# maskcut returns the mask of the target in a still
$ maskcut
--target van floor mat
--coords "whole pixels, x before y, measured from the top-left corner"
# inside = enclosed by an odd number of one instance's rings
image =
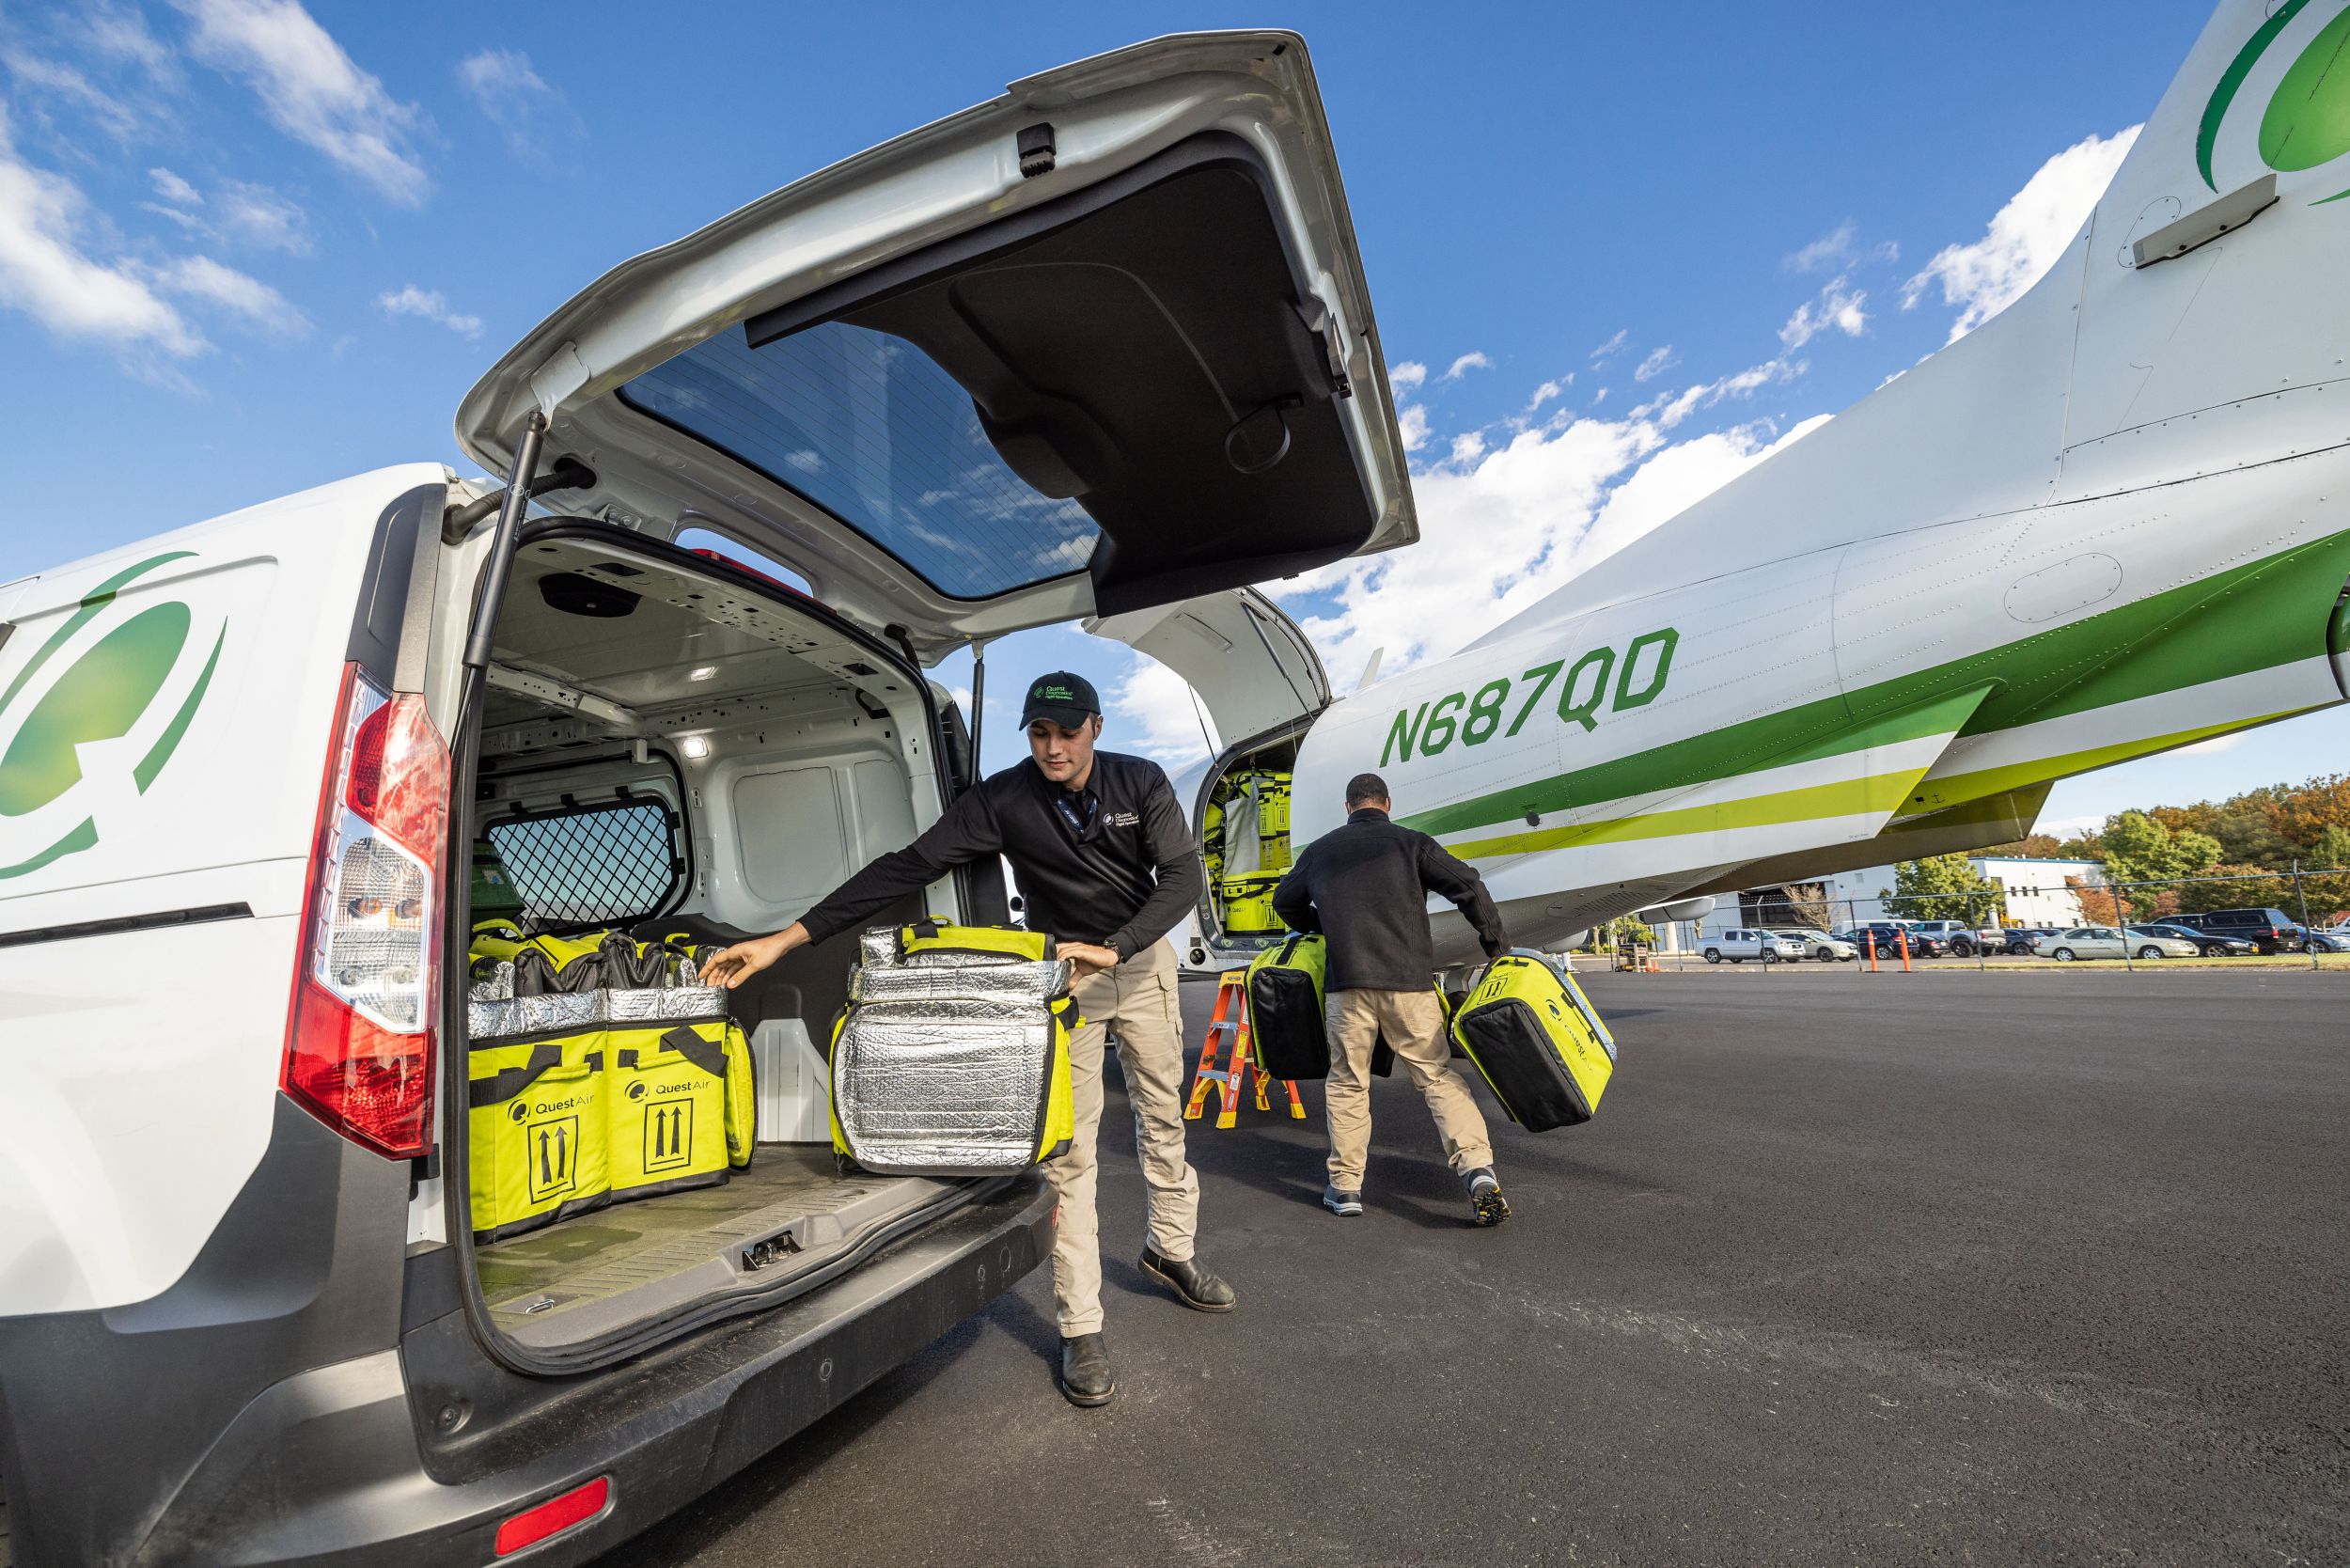
[[[476,1249],[486,1304],[499,1327],[527,1346],[550,1350],[593,1339],[724,1293],[765,1288],[799,1270],[821,1264],[878,1225],[941,1197],[959,1184],[926,1179],[839,1173],[833,1151],[822,1145],[760,1145],[752,1165],[723,1184],[620,1203]]]

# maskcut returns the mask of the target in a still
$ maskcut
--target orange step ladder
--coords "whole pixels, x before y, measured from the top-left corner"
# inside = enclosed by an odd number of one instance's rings
[[[1271,1111],[1267,1076],[1254,1062],[1246,988],[1246,970],[1233,970],[1222,974],[1210,1023],[1205,1035],[1184,1114],[1187,1121],[1201,1119],[1212,1089],[1220,1089],[1221,1102],[1215,1124],[1221,1129],[1234,1126],[1245,1085],[1253,1073],[1255,1106],[1259,1111]],[[1292,1119],[1304,1120],[1306,1115],[1294,1080],[1281,1079]],[[1219,1042],[1223,1044],[1225,1064],[1217,1066]]]

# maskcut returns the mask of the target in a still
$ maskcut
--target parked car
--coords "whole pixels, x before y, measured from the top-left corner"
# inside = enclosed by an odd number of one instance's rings
[[[2206,932],[2172,921],[2164,921],[2138,928],[2155,934],[2188,941],[2194,944],[2201,956],[2209,957],[2251,955],[2259,949],[2249,939]]]
[[[1947,939],[1903,921],[1874,921],[1856,927],[1847,936],[1866,952],[1872,942],[1876,957],[1881,959],[1901,954],[1904,941],[1908,953],[1914,957],[1942,956],[1950,950]]]
[[[1958,920],[1909,920],[1901,922],[1909,932],[1913,949],[1920,937],[1931,938],[1961,956],[1971,956],[1975,944],[1975,929],[1970,922]]]
[[[2252,941],[2263,954],[2297,951],[2305,946],[2311,933],[2274,907],[2222,909],[2199,915],[2174,916],[2170,922],[2205,932]]]
[[[2063,928],[2043,927],[2014,927],[2006,929],[2002,933],[2002,951],[2011,956],[2031,956],[2035,949],[2035,943],[2041,939],[2060,934]]]
[[[1737,964],[1750,958],[1765,963],[1798,962],[1807,956],[1807,947],[1800,941],[1767,931],[1744,929],[1728,931],[1706,944],[1701,951],[1708,964],[1727,962]]]
[[[2161,935],[2136,927],[2126,931],[2111,927],[2090,926],[2076,928],[2041,941],[2036,950],[2061,963],[2098,958],[2153,960],[2168,957],[2186,958],[2199,955],[2194,942]]]
[[[1808,957],[1820,962],[1852,961],[1858,957],[1858,949],[1850,942],[1826,933],[1807,928],[1776,929],[1770,934],[1802,943]]]
[[[2350,952],[2350,927],[2336,927],[2310,932],[2305,941],[2306,950],[2331,953]]]

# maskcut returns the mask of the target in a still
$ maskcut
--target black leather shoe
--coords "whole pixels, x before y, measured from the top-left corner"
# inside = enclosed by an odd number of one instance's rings
[[[1236,1307],[1236,1294],[1229,1284],[1198,1265],[1196,1260],[1169,1261],[1147,1247],[1138,1263],[1142,1271],[1168,1285],[1184,1306],[1205,1312],[1227,1312]]]
[[[1083,1407],[1098,1407],[1110,1402],[1116,1391],[1114,1375],[1103,1334],[1095,1333],[1062,1339],[1060,1389],[1072,1403]]]

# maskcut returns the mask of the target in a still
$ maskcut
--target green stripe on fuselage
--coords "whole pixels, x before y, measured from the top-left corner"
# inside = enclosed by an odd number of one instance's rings
[[[1901,737],[1881,727],[1888,717],[1915,709],[1919,723],[1935,699],[1988,682],[1995,687],[1959,733],[1980,735],[2324,655],[2329,617],[2350,569],[2350,531],[2344,531],[1990,650],[1836,697],[1822,698],[1543,780],[1533,780],[1402,819],[1407,825],[1440,836],[1601,802],[1678,789],[1852,752]]]

